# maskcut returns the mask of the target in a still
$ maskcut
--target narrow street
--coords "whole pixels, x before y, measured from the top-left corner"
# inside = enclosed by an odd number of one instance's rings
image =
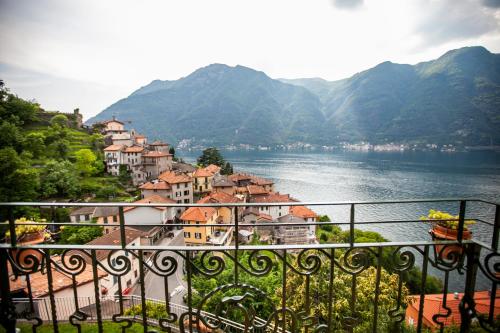
[[[175,273],[168,277],[168,294],[171,296],[170,301],[177,304],[183,304],[182,296],[187,292],[187,287],[186,283],[183,279],[184,276],[183,271],[184,261],[182,257],[172,252],[166,252],[161,254],[164,256],[172,256],[177,261],[178,265]],[[158,275],[152,272],[147,272],[145,278],[144,284],[145,290],[145,297],[148,298],[164,301],[165,299],[165,290],[164,277]],[[183,230],[174,230],[174,238],[165,238],[157,245],[164,246],[184,246]],[[140,295],[140,286],[138,283],[134,288],[132,295]]]

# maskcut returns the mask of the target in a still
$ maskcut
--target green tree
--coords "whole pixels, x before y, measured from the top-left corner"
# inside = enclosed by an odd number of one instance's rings
[[[221,169],[221,174],[226,175],[234,174],[233,173],[233,169],[232,165],[228,162],[227,161]]]
[[[174,156],[175,156],[175,150],[173,146],[172,145],[169,149],[169,154],[170,154]]]
[[[39,158],[45,155],[45,148],[46,150],[45,141],[45,136],[43,133],[39,132],[28,133],[24,142],[24,149],[32,153],[35,158]]]
[[[74,225],[61,227],[61,231],[59,243],[62,244],[86,244],[94,239],[103,235],[103,227],[96,224],[96,226],[78,226],[76,223],[75,227]]]
[[[297,312],[302,312],[306,315],[311,315],[319,319],[318,323],[323,324],[327,323],[328,318],[329,290],[329,279],[330,269],[328,264],[323,264],[317,272],[310,277],[309,288],[311,297],[309,310],[306,306],[305,298],[307,285],[305,276],[294,274],[287,274],[287,285],[288,305]],[[377,272],[375,267],[369,267],[356,275],[356,304],[355,313],[360,320],[353,332],[366,332],[371,331],[373,321],[375,288]],[[398,275],[388,273],[385,269],[381,269],[378,304],[378,332],[390,332],[394,328],[393,320],[389,315],[389,311],[397,307],[398,288],[393,287],[398,285],[399,281]],[[343,319],[353,315],[350,307],[352,276],[336,268],[333,281],[334,300],[332,310],[332,332],[346,332],[343,326]],[[402,307],[405,307],[408,290],[403,287],[401,296]],[[277,295],[282,296],[281,288],[277,288]],[[322,262],[327,263],[326,257]]]
[[[75,154],[76,163],[75,164],[76,169],[84,176],[90,176],[96,172],[96,168],[95,166],[97,159],[96,155],[89,149],[79,149]]]
[[[26,123],[36,120],[36,114],[39,109],[39,105],[35,103],[24,100],[10,93],[2,81],[0,85],[0,120],[4,120],[9,122],[17,126],[20,126]]]
[[[22,147],[23,140],[23,136],[21,134],[20,130],[14,123],[7,121],[1,121],[0,126],[0,147],[13,147],[17,150],[20,151]]]
[[[51,125],[53,126],[57,126],[64,127],[62,128],[68,127],[69,123],[67,116],[60,114],[53,116],[50,121]]]
[[[44,197],[52,197],[56,196],[61,197],[67,196],[73,198],[79,193],[80,189],[77,175],[72,164],[68,161],[48,161],[42,175],[41,190]]]
[[[120,165],[119,168],[119,180],[122,184],[126,184],[131,183],[132,179],[130,170],[128,169],[127,165]]]
[[[6,148],[0,149],[0,201],[29,201],[34,200],[38,197],[39,179],[38,170],[31,168],[22,160],[14,149],[10,147]]]
[[[205,167],[211,164],[217,165],[218,166],[222,168],[225,164],[225,161],[223,157],[217,148],[213,147],[211,147],[204,150],[203,149],[202,155],[198,157],[197,162],[197,164],[201,166],[201,167]]]
[[[68,158],[70,147],[69,141],[68,141],[64,139],[60,139],[60,140],[55,141],[51,144],[50,144],[48,148],[49,148],[50,155],[54,158],[61,160],[64,160]]]

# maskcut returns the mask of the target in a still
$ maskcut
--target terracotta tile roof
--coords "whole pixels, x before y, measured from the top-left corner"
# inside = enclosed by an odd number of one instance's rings
[[[104,147],[104,151],[120,151],[126,146],[122,145],[111,145],[105,148]]]
[[[263,186],[255,185],[248,185],[247,188],[249,194],[252,195],[258,195],[267,194],[270,193],[266,190],[265,190]]]
[[[199,168],[193,173],[193,177],[211,177],[215,174],[212,172],[211,172],[205,168]]]
[[[266,195],[258,196],[251,198],[250,202],[259,203],[274,203],[287,202],[291,202],[295,201],[294,199],[290,198],[289,194],[269,193],[271,194]]]
[[[263,178],[255,176],[252,176],[251,178],[251,182],[256,185],[260,185],[261,186],[266,185],[270,185],[274,184],[274,182],[270,180]]]
[[[128,153],[132,153],[143,152],[144,150],[144,148],[140,146],[133,146],[129,147],[126,147],[124,150],[124,152]]]
[[[30,274],[31,291],[33,298],[43,297],[49,295],[48,284],[48,280],[46,272],[43,275],[39,270],[38,272]],[[52,281],[53,291],[57,292],[67,288],[72,288],[72,279],[70,275],[56,269],[52,265]],[[93,276],[92,265],[87,263],[85,269],[79,274],[75,276],[76,284],[78,286],[88,283],[93,283]],[[23,290],[28,295],[27,283],[21,278],[14,280],[10,280],[10,286],[11,290]],[[102,269],[98,269],[98,277],[101,278],[108,275]],[[53,256],[52,259],[60,264],[60,260],[59,256]],[[76,254],[87,260],[87,256],[75,251]]]
[[[174,200],[162,197],[162,196],[155,194],[136,201],[133,203],[177,203]],[[138,207],[125,207],[123,212],[126,212],[134,209]],[[167,207],[151,207],[159,210],[163,210],[167,209]]]
[[[151,152],[146,153],[142,155],[143,157],[154,158],[158,158],[172,156],[172,155],[167,153],[155,151],[151,151]]]
[[[138,138],[146,138],[146,136],[145,135],[137,134],[133,137]]]
[[[267,214],[262,213],[258,213],[260,214],[258,215],[259,219],[267,220],[269,221],[273,221],[273,220],[272,216]]]
[[[298,217],[305,218],[316,218],[317,216],[317,214],[315,212],[308,208],[304,206],[291,206],[290,209],[290,214],[291,214]]]
[[[241,200],[231,195],[224,192],[214,192],[203,198],[198,201],[197,203],[211,203],[209,202],[216,203],[236,203],[241,202]]]
[[[246,174],[240,173],[236,173],[228,176],[231,181],[236,182],[243,180],[251,180],[251,176]]]
[[[214,174],[220,171],[221,169],[222,168],[218,166],[213,164],[209,164],[211,165],[208,165],[205,169]]]
[[[425,295],[424,302],[424,311],[423,315],[424,325],[428,327],[436,327],[439,325],[433,321],[432,317],[438,313],[446,315],[447,311],[443,306],[443,294],[431,294]],[[454,294],[451,293],[447,295],[447,301],[446,306],[450,308],[451,312],[449,317],[442,321],[445,326],[456,325],[460,326],[461,320],[459,305],[464,294],[459,292],[456,299]],[[489,314],[490,299],[490,295],[489,291],[475,291],[474,300],[476,304],[476,311],[480,314]],[[420,295],[414,295],[409,297],[411,299],[408,306],[407,315],[410,307],[412,307],[414,312],[418,314],[418,311],[420,303]],[[500,315],[500,290],[497,290],[494,307],[494,316]]]
[[[163,173],[158,177],[158,178],[170,184],[183,183],[191,182],[192,178],[187,175],[183,173],[175,172],[171,171],[167,171]]]
[[[140,186],[139,188],[145,190],[167,190],[171,189],[171,186],[167,183],[163,181],[157,181],[159,182],[151,183],[153,182],[148,182]]]
[[[209,207],[190,207],[181,215],[180,219],[186,221],[194,221],[205,222],[210,218],[216,213],[216,209]]]
[[[121,240],[120,231],[121,230],[117,229],[113,231],[93,240],[86,244],[91,245],[121,245]],[[143,236],[144,232],[130,227],[125,227],[125,241],[127,245],[134,241],[136,239]],[[100,261],[106,258],[111,251],[112,250],[96,250],[96,258]]]

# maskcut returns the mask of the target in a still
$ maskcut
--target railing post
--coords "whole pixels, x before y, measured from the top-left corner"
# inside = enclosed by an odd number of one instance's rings
[[[120,230],[121,246],[123,250],[126,246],[126,237],[124,219],[124,211],[123,206],[120,206],[119,209],[119,226]]]
[[[475,307],[474,298],[476,279],[478,266],[481,247],[478,244],[472,243],[465,246],[465,251],[467,260],[466,265],[466,278],[464,291],[464,295],[460,303],[459,307],[461,315],[460,333],[469,332],[472,317],[475,312]]]
[[[10,292],[9,271],[7,266],[8,256],[7,249],[0,249],[0,289],[1,303],[0,322],[7,332],[11,332],[15,331],[16,321],[15,317],[12,312],[14,306],[12,303]]]
[[[463,231],[465,222],[466,202],[465,200],[461,200],[460,202],[459,215],[459,221],[457,239],[459,243],[461,243],[463,239]]]
[[[349,241],[351,246],[354,244],[355,240],[354,228],[355,218],[355,206],[356,205],[352,204],[350,206],[350,225],[349,227],[350,237]]]

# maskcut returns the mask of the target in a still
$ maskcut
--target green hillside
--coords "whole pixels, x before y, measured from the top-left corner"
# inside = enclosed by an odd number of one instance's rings
[[[155,81],[112,105],[87,123],[107,119],[114,115],[133,123],[135,128],[153,138],[159,138],[175,143],[186,138],[204,145],[250,144],[272,145],[302,141],[315,144],[368,141],[374,143],[388,142],[453,144],[461,146],[500,145],[500,55],[491,53],[483,47],[472,47],[449,51],[439,59],[411,66],[387,62],[343,80],[330,82],[319,78],[310,79],[274,80],[263,73],[241,66],[231,67],[217,63],[197,70],[188,76],[175,81]]]
[[[71,115],[44,111],[38,104],[24,100],[10,93],[0,79],[0,201],[56,201],[107,200],[111,197],[120,200],[130,199],[130,195],[124,189],[118,178],[109,176],[104,173],[104,167],[102,149],[104,145],[102,136],[89,130],[79,128]],[[6,212],[0,212],[2,216]]]

